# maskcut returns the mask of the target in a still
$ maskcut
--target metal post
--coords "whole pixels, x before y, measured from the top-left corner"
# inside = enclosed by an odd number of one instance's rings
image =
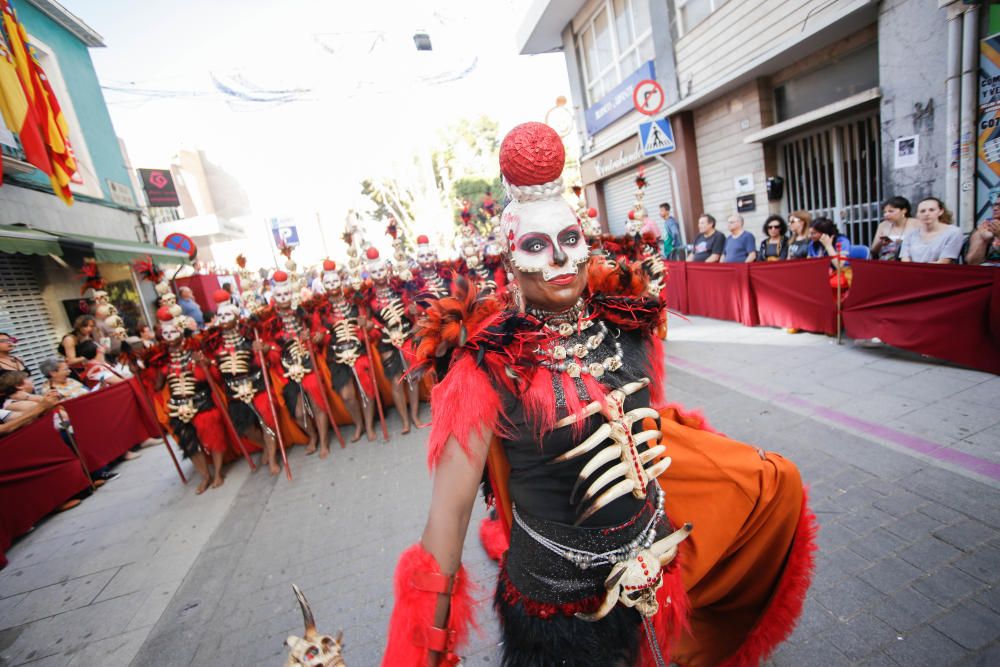
[[[978,5],[968,5],[963,17],[962,53],[961,110],[959,157],[959,196],[958,217],[956,222],[963,232],[970,232],[974,229],[976,214],[976,178],[975,174],[976,158],[978,99]]]
[[[944,196],[946,207],[957,213],[959,204],[959,132],[961,116],[960,107],[962,36],[962,13],[957,10],[958,5],[952,5],[949,9],[947,28],[946,110],[945,127],[946,139],[947,161]]]

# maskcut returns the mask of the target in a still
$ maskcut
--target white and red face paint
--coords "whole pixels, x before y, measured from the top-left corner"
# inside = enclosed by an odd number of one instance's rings
[[[323,273],[322,283],[324,290],[327,294],[335,294],[339,293],[342,287],[343,283],[340,273],[336,271],[329,271]]]
[[[231,328],[239,320],[239,308],[234,304],[230,302],[219,303],[216,313],[218,324],[225,328]]]
[[[568,275],[576,275],[580,265],[588,262],[589,248],[584,236],[582,227],[570,206],[559,197],[537,201],[512,202],[505,208],[501,220],[501,229],[506,245],[506,250],[514,267],[524,273],[541,272],[543,280],[548,281]]]
[[[273,298],[277,307],[285,309],[290,307],[293,299],[293,292],[292,287],[287,280],[286,282],[276,283],[273,290]]]
[[[160,333],[163,340],[168,343],[174,343],[182,337],[183,333],[181,329],[172,321],[167,321],[160,324]]]

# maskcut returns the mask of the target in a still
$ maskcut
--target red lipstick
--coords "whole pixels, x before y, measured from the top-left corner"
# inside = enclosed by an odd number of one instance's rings
[[[568,285],[574,282],[576,278],[576,274],[565,274],[549,280],[546,282],[553,284],[562,286],[564,285]]]

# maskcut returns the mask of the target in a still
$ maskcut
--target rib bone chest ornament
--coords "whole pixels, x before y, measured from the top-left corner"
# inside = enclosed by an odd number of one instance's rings
[[[384,329],[382,340],[386,343],[398,348],[402,347],[412,327],[406,316],[403,300],[390,286],[376,286],[374,305]]]
[[[441,298],[448,295],[449,291],[445,282],[439,274],[437,270],[433,269],[421,269],[420,276],[424,284],[424,291],[436,298]]]
[[[194,398],[199,390],[199,383],[194,373],[194,366],[191,352],[181,349],[172,348],[169,353],[169,358],[166,381],[170,395],[168,406],[168,415],[185,423],[192,421],[197,414]]]
[[[295,312],[290,309],[278,309],[277,314],[280,320],[281,328],[281,334],[285,341],[280,359],[285,370],[284,376],[297,383],[302,381],[303,377],[311,371],[310,359],[307,347],[302,342],[301,337],[306,334]]]

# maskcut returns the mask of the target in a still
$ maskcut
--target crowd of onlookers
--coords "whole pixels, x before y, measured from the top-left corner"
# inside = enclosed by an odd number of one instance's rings
[[[775,214],[767,217],[762,228],[762,240],[758,243],[753,233],[746,229],[743,215],[731,214],[727,220],[728,235],[717,229],[717,219],[706,212],[698,218],[698,233],[693,242],[684,247],[679,241],[679,227],[671,215],[668,203],[660,206],[660,214],[664,224],[662,234],[673,251],[664,254],[669,259],[714,263],[771,262],[829,256],[837,267],[845,260],[858,259],[948,264],[953,263],[1000,266],[1000,197],[994,207],[992,219],[983,222],[967,238],[953,222],[951,214],[940,199],[930,197],[919,200],[915,213],[907,198],[893,197],[883,204],[883,217],[869,246],[853,244],[828,217],[813,217],[808,211],[793,211],[787,219]]]
[[[29,368],[13,353],[18,339],[5,332],[0,332],[0,437],[18,430],[51,411],[53,425],[69,447],[73,445],[72,426],[66,411],[60,407],[60,403],[126,381],[132,374],[127,365],[110,363],[105,355],[108,348],[107,339],[98,338],[100,331],[98,319],[91,315],[82,315],[75,320],[73,330],[64,336],[58,347],[58,355],[40,362],[38,373],[45,378],[41,387],[36,387]],[[110,467],[122,460],[131,460],[139,457],[138,449],[144,445],[160,444],[163,440],[153,438],[138,444],[112,464],[91,473],[95,488],[120,476]],[[145,324],[140,330],[139,341],[152,340],[152,332]],[[61,509],[75,507],[88,492],[66,502]]]

